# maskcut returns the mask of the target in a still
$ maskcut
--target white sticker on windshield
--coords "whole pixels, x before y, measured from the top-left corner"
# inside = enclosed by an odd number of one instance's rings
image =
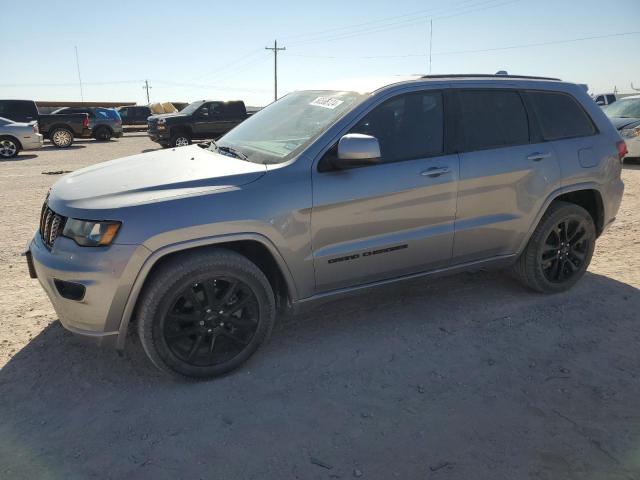
[[[336,98],[320,96],[310,103],[310,105],[317,106],[330,109],[333,109],[345,102]]]

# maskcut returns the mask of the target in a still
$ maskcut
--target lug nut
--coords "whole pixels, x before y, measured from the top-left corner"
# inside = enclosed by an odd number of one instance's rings
[[[200,321],[199,324],[199,325],[204,326],[204,321]]]

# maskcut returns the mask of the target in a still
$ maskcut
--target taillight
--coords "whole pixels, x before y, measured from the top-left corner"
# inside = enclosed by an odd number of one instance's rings
[[[623,161],[622,160],[628,153],[628,149],[626,144],[624,140],[619,140],[616,144],[619,160]]]
[[[83,121],[83,128],[88,128],[89,126],[89,120],[88,116],[85,116],[84,120]]]

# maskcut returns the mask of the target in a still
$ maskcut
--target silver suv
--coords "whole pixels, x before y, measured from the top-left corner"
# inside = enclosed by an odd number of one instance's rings
[[[614,219],[622,199],[621,162],[626,146],[614,127],[582,87],[555,79],[513,76],[449,75],[400,77],[288,94],[239,125],[215,143],[151,152],[95,165],[65,176],[53,186],[43,206],[40,225],[27,250],[30,270],[47,292],[63,325],[71,331],[123,349],[129,326],[134,324],[150,361],[165,372],[191,377],[211,377],[233,370],[249,358],[270,335],[278,309],[294,307],[319,298],[409,278],[486,266],[512,266],[523,283],[542,293],[566,291],[584,275],[594,250],[595,240]]]

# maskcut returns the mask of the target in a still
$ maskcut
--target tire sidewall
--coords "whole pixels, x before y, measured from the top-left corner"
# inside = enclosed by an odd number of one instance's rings
[[[173,135],[170,141],[170,146],[176,148],[184,145],[177,146],[179,145],[176,145],[176,141],[180,138],[185,138],[187,141],[187,145],[191,145],[192,144],[192,140],[190,136],[186,134],[175,134],[177,135]]]
[[[273,328],[275,313],[275,301],[267,280],[246,268],[221,259],[213,264],[209,262],[190,262],[176,278],[174,269],[169,268],[154,278],[154,284],[145,298],[138,325],[140,335],[148,355],[156,366],[170,373],[193,378],[209,378],[222,375],[236,369],[251,357],[259,347],[269,336]],[[176,294],[190,284],[215,276],[237,278],[247,285],[253,292],[257,301],[259,314],[258,327],[247,347],[232,359],[221,364],[207,367],[188,365],[177,357],[169,348],[163,336],[165,314],[171,307]]]

